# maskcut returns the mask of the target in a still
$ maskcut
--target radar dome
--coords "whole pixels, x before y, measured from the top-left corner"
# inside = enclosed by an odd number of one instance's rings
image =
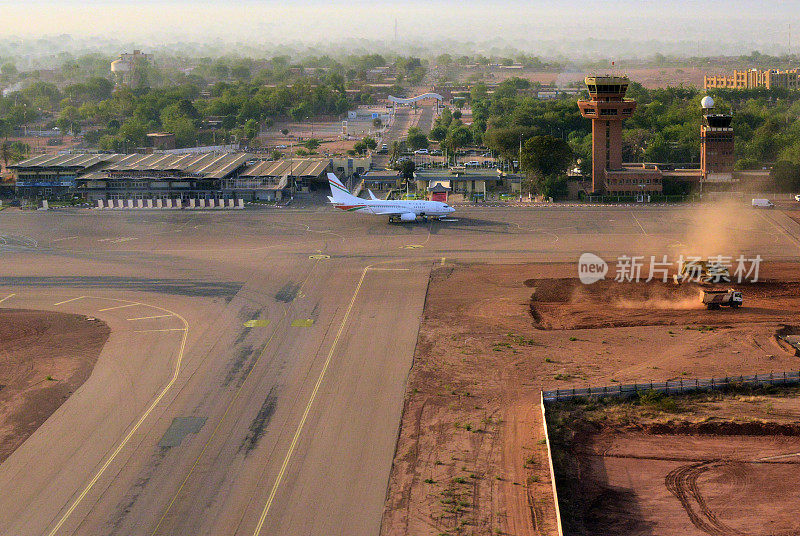
[[[713,108],[715,104],[713,99],[709,96],[705,96],[701,101],[701,104],[702,108],[707,109]]]

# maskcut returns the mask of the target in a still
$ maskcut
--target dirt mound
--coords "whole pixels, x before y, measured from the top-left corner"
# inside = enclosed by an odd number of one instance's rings
[[[731,421],[711,420],[699,422],[680,421],[676,420],[662,423],[653,423],[643,427],[642,431],[656,435],[717,435],[740,436],[800,436],[800,423],[781,423],[762,421],[739,422]]]
[[[110,332],[107,324],[94,320],[88,320],[85,316],[54,312],[8,309],[0,309],[0,463],[4,460],[36,430],[89,376]]]
[[[586,329],[699,323],[705,325],[723,326],[731,323],[776,321],[785,318],[786,310],[800,306],[800,282],[792,281],[787,282],[766,280],[748,284],[706,285],[691,283],[677,285],[659,280],[634,283],[619,283],[613,280],[602,280],[590,285],[584,285],[576,278],[525,279],[524,285],[533,289],[528,309],[538,329]],[[741,311],[734,311],[735,319],[731,316],[732,310],[708,312],[702,302],[703,290],[707,288],[724,288],[728,286],[744,292],[745,306]]]

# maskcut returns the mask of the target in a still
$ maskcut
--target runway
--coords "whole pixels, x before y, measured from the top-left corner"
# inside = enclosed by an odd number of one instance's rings
[[[19,535],[235,534],[374,535],[378,533],[402,406],[431,267],[458,263],[573,262],[586,250],[605,257],[627,254],[653,255],[677,251],[695,226],[694,208],[462,208],[452,221],[389,225],[381,218],[346,215],[321,207],[308,209],[270,209],[235,212],[109,212],[82,210],[24,212],[8,209],[0,213],[0,307],[54,310],[96,316],[109,324],[112,332],[90,379],[0,467],[0,533]],[[796,258],[800,249],[797,225],[776,215],[753,214],[728,230],[745,243],[743,251],[771,259]]]

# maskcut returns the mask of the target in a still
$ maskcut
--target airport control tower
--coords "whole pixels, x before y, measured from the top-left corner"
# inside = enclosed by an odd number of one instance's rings
[[[622,170],[622,121],[634,113],[636,102],[625,97],[629,82],[628,77],[610,76],[589,76],[584,79],[590,95],[590,100],[579,100],[578,103],[582,116],[592,120],[592,188],[594,192],[606,191],[606,170]]]
[[[731,125],[733,117],[729,114],[714,113],[714,100],[709,96],[705,96],[700,103],[703,109],[703,121],[701,125],[701,169],[703,182],[717,183],[732,182],[735,159],[734,150],[734,132]]]

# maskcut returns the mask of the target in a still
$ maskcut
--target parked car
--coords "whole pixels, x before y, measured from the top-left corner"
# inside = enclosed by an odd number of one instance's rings
[[[429,153],[428,149],[420,149],[415,151],[415,154],[424,155],[430,154]]]
[[[431,150],[429,154],[435,156],[439,156],[443,154],[441,150],[435,149],[433,150]]]
[[[464,164],[464,166],[469,167],[478,167],[480,166],[480,162],[475,160],[471,161],[469,161]]]

